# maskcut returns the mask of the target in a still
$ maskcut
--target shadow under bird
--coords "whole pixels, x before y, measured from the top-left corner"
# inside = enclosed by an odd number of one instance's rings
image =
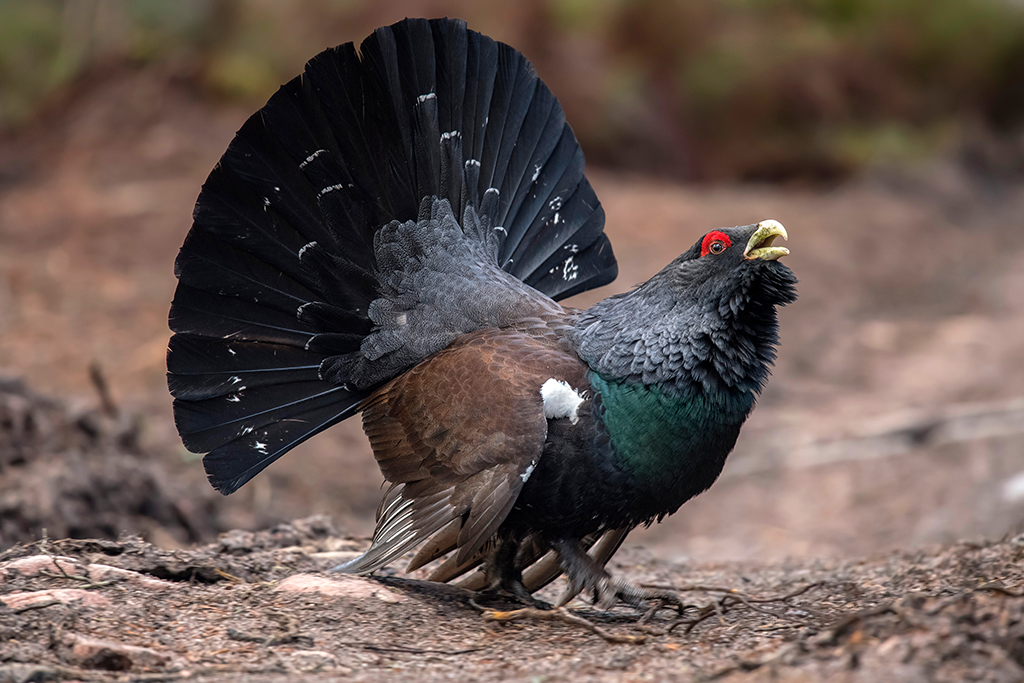
[[[461,20],[408,20],[376,30],[358,49],[351,43],[320,53],[243,125],[200,191],[191,228],[174,266],[179,281],[170,312],[168,379],[177,427],[187,449],[202,453],[211,485],[228,495],[301,442],[358,412],[386,481],[371,548],[337,570],[365,575],[417,548],[410,570],[439,559],[430,579],[490,590],[538,605],[531,594],[564,572],[569,584],[560,603],[588,590],[601,606],[665,597],[612,578],[603,567],[632,528],[663,518],[714,483],[768,376],[778,340],[776,307],[795,301],[795,277],[778,259],[789,252],[772,241],[787,234],[776,221],[710,231],[646,283],[585,310],[563,307],[556,301],[612,281],[617,273],[599,202],[584,174],[584,156],[554,96],[519,51],[467,29]]]

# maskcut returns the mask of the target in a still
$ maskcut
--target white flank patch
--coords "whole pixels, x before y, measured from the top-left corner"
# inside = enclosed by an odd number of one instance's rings
[[[578,420],[578,407],[585,400],[567,382],[550,377],[542,386],[540,391],[543,402],[544,416],[548,419],[569,418],[572,424],[576,424]]]
[[[524,483],[527,481],[537,465],[537,461],[532,461],[531,463],[521,475],[520,474],[521,478]]]
[[[1017,502],[1024,498],[1024,472],[1019,472],[1003,484],[1003,499],[1008,502]]]

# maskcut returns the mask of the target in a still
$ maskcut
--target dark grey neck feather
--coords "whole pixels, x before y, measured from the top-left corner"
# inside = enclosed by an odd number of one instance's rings
[[[795,279],[790,271],[779,263],[736,270],[729,278],[700,279],[677,261],[633,291],[605,299],[581,314],[576,323],[575,340],[582,358],[605,379],[655,385],[681,393],[736,391],[758,393],[768,377],[778,341],[776,307],[795,300]]]

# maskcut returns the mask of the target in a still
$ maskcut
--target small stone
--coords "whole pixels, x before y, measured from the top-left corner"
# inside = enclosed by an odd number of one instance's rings
[[[17,592],[0,597],[0,601],[12,609],[19,610],[46,602],[57,602],[65,604],[77,603],[85,606],[102,607],[112,607],[111,601],[105,596],[95,592],[81,589],[51,589],[47,590],[28,592]]]
[[[316,650],[301,650],[291,654],[290,659],[293,667],[299,671],[306,673],[313,673],[326,670],[336,675],[346,675],[351,673],[350,669],[344,668],[339,670],[338,661],[336,657],[332,653]]]
[[[357,599],[375,599],[392,604],[406,601],[405,597],[364,578],[344,575],[340,575],[330,578],[312,574],[296,574],[284,580],[275,587],[274,591],[305,593],[311,592],[329,596],[336,596]]]
[[[30,577],[37,576],[45,571],[58,574],[62,571],[70,575],[77,575],[81,571],[79,565],[73,558],[47,555],[36,555],[13,560],[0,565],[0,584],[17,576],[22,577]]]
[[[86,569],[88,578],[95,582],[108,581],[122,581],[136,587],[157,590],[164,590],[176,587],[173,582],[144,575],[138,572],[101,564],[90,564]]]
[[[135,668],[157,668],[165,666],[169,660],[169,656],[150,648],[75,635],[68,639],[71,650],[71,660],[82,667],[115,671],[125,671]]]

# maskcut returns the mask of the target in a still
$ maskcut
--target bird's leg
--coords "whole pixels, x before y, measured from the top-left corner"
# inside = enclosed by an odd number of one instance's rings
[[[545,601],[534,598],[523,582],[522,571],[516,564],[516,560],[519,549],[519,543],[508,539],[499,539],[488,564],[486,572],[490,587],[484,593],[496,594],[511,597],[524,604],[540,609],[551,609],[551,605]]]
[[[558,554],[569,584],[566,590],[557,602],[558,606],[564,605],[582,590],[592,590],[597,608],[604,610],[610,609],[619,600],[636,607],[642,607],[646,601],[657,601],[664,605],[671,605],[681,613],[687,608],[676,594],[669,591],[640,588],[622,580],[613,579],[600,563],[585,552],[577,540],[569,539],[560,539],[550,543]]]

